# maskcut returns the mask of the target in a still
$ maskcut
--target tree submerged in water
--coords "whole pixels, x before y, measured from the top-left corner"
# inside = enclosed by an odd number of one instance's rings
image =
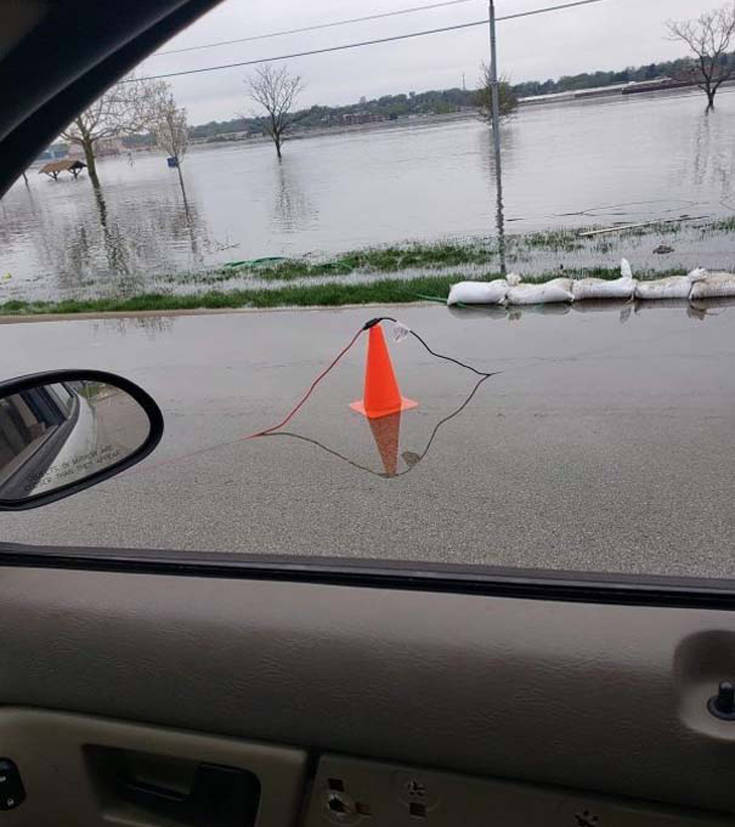
[[[735,72],[735,63],[729,54],[731,43],[735,34],[735,2],[721,8],[702,13],[698,18],[686,21],[667,21],[667,27],[670,39],[685,42],[695,57],[686,80],[692,80],[706,94],[708,102],[707,108],[708,112],[714,109],[715,96],[721,85],[732,77]]]
[[[475,101],[479,109],[480,118],[492,126],[492,84],[490,67],[484,63],[481,66],[480,85],[476,93]],[[499,110],[498,115],[501,120],[508,118],[518,108],[518,98],[507,78],[501,78],[498,84]]]
[[[94,187],[99,188],[100,184],[96,168],[96,155],[100,142],[148,131],[152,125],[168,88],[165,83],[148,80],[139,80],[132,76],[114,85],[76,118],[61,134],[63,139],[82,148],[90,180]]]
[[[177,107],[173,95],[169,93],[166,97],[161,100],[154,120],[153,131],[157,145],[165,151],[173,160],[177,171],[185,207],[188,213],[188,206],[181,168],[183,158],[188,148],[189,138],[186,109]]]
[[[304,87],[301,77],[297,75],[291,75],[285,65],[277,69],[267,64],[256,69],[254,76],[250,78],[248,82],[250,97],[266,111],[264,122],[265,130],[274,143],[278,159],[282,158],[282,144],[285,139],[285,134],[293,122],[291,111],[297,97]]]

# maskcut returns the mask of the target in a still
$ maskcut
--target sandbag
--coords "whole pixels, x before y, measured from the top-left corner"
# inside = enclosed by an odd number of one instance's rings
[[[572,290],[574,301],[601,299],[632,299],[635,293],[636,281],[633,277],[630,265],[626,259],[621,260],[621,277],[615,280],[608,280],[597,278],[588,278],[572,281]]]
[[[675,276],[649,281],[637,281],[635,293],[635,298],[645,300],[668,299],[688,299],[693,289],[693,285],[705,279],[707,274],[705,270],[698,268],[685,276]]]
[[[509,287],[507,293],[506,300],[509,305],[523,305],[544,304],[564,302],[572,302],[574,298],[572,291],[572,280],[567,278],[557,278],[541,284],[528,284],[520,283],[520,277],[510,274],[508,278]]]
[[[459,303],[466,304],[501,304],[505,301],[508,285],[506,279],[496,279],[489,282],[471,281],[460,282],[451,286],[447,302],[449,306]]]
[[[735,296],[735,274],[724,272],[708,273],[705,278],[694,283],[691,291],[690,298],[695,299],[733,297]]]
[[[572,292],[575,301],[602,299],[632,299],[635,293],[636,285],[635,279],[629,279],[622,277],[614,280],[608,280],[597,278],[588,278],[572,281]]]

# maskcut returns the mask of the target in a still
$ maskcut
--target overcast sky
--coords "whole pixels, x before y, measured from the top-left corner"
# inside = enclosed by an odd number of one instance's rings
[[[498,23],[500,70],[515,82],[553,77],[585,71],[616,69],[677,57],[685,53],[681,45],[667,41],[663,22],[669,18],[686,19],[718,5],[717,0],[603,0],[599,3]],[[289,60],[289,68],[303,77],[307,87],[298,101],[299,107],[315,104],[342,104],[386,94],[461,86],[463,72],[468,88],[476,83],[480,62],[488,57],[488,35],[485,26],[408,40]],[[152,56],[141,65],[139,75],[162,73],[284,54],[483,19],[487,16],[486,0],[468,0],[457,5],[310,32],[176,54]],[[436,0],[278,0],[227,0],[164,46],[161,51],[192,46],[423,5]],[[244,89],[248,68],[236,68],[171,79],[178,102],[187,107],[191,124],[228,119],[254,111]],[[498,16],[558,4],[563,0],[495,0]]]

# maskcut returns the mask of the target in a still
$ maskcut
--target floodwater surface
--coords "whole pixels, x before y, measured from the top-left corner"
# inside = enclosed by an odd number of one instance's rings
[[[442,122],[415,120],[384,128],[323,135],[288,142],[280,165],[270,144],[251,142],[192,147],[182,167],[188,195],[184,205],[177,176],[159,153],[142,153],[99,161],[102,194],[96,198],[84,172],[77,181],[65,177],[56,183],[29,171],[30,186],[19,180],[0,202],[0,298],[40,299],[143,291],[161,276],[199,271],[229,261],[269,256],[326,255],[360,247],[415,240],[491,237],[495,234],[494,172],[489,128],[472,117]],[[506,232],[525,233],[544,229],[705,216],[732,216],[735,206],[733,183],[735,88],[719,92],[716,112],[706,117],[701,93],[643,94],[524,108],[502,128]],[[695,261],[714,267],[731,267],[734,258],[730,238],[700,242]],[[677,248],[682,257],[655,258],[663,264],[691,265],[694,257]],[[596,252],[600,264],[612,265],[618,251],[602,246]],[[696,243],[696,232],[678,246]]]

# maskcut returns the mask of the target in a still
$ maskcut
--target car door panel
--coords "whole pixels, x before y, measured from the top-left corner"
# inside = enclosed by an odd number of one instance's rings
[[[735,813],[735,723],[711,717],[706,706],[719,681],[735,675],[735,625],[730,611],[570,602],[424,590],[337,585],[240,577],[131,573],[13,566],[4,568],[0,577],[0,620],[4,632],[0,649],[0,703],[104,717],[286,746],[318,755],[329,752],[404,765],[560,787],[718,813]]]
[[[11,755],[23,782],[25,800],[16,807],[1,814],[11,824],[66,824],[84,827],[106,823],[134,825],[193,824],[216,824],[217,798],[228,794],[221,783],[205,803],[211,811],[203,814],[195,801],[187,806],[187,798],[196,785],[195,779],[198,768],[253,774],[258,782],[252,787],[240,773],[233,782],[252,796],[252,808],[245,799],[234,823],[241,827],[256,823],[247,815],[256,813],[259,827],[278,827],[295,823],[303,793],[307,755],[303,750],[103,719],[34,709],[6,707],[0,710],[0,742],[5,755]],[[0,794],[0,807],[8,800]]]

